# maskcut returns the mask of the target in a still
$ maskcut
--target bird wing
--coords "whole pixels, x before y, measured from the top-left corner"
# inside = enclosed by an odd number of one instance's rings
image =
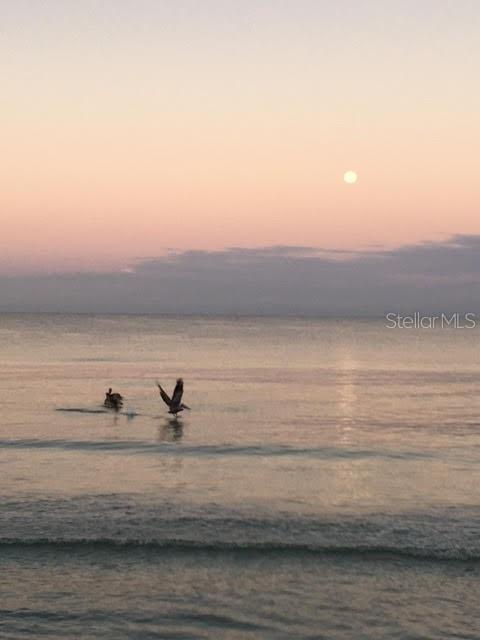
[[[157,381],[157,383],[156,383],[159,389],[160,395],[163,401],[170,407],[171,403],[170,397],[168,395]]]
[[[172,406],[178,406],[180,405],[183,393],[183,378],[182,380],[181,378],[177,380],[175,388],[172,396],[172,400],[171,402]]]

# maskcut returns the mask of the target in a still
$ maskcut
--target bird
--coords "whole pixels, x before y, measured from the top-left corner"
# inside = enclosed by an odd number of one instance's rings
[[[118,411],[123,405],[123,397],[118,393],[112,393],[112,388],[110,388],[106,393],[104,404],[105,407],[112,408]]]
[[[183,378],[178,378],[173,393],[171,400],[158,381],[156,383],[159,389],[160,395],[162,399],[167,405],[169,409],[168,413],[173,414],[176,418],[178,413],[185,409],[189,410],[191,408],[181,402],[182,397],[183,393]]]

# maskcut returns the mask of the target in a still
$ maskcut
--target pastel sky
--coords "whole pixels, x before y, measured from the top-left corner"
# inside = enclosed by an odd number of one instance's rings
[[[121,269],[133,263],[161,256],[167,250],[219,250],[233,246],[246,248],[293,245],[334,249],[386,249],[428,241],[441,242],[456,234],[480,234],[479,204],[480,94],[480,2],[474,0],[286,0],[17,0],[0,4],[0,151],[0,275]],[[360,177],[355,185],[344,184],[343,173],[352,168]]]

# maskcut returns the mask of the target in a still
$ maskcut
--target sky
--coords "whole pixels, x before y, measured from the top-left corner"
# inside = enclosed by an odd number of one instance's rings
[[[62,306],[45,283],[75,281],[87,297],[71,301],[89,311],[106,305],[97,290],[107,278],[119,279],[121,294],[110,306],[128,311],[152,306],[151,301],[130,298],[128,282],[145,275],[146,265],[156,264],[156,284],[181,272],[194,255],[221,267],[226,256],[240,254],[251,272],[265,275],[256,261],[260,251],[271,268],[288,263],[293,281],[298,275],[291,263],[306,262],[304,251],[322,250],[308,259],[353,265],[380,252],[383,260],[434,245],[438,257],[446,246],[458,249],[458,237],[475,239],[480,232],[479,206],[480,88],[477,78],[480,65],[480,4],[475,0],[242,0],[82,0],[20,0],[0,3],[1,144],[0,163],[0,311],[38,306]],[[309,291],[305,284],[305,299],[292,296],[283,306],[306,308]],[[357,171],[358,182],[347,185],[342,178],[347,169]],[[258,292],[245,298],[244,308],[258,308]],[[194,309],[200,302],[187,293],[182,308]],[[366,303],[377,309],[382,298],[376,289]],[[40,290],[32,299],[25,290],[27,280]],[[284,247],[297,247],[296,252],[285,262]],[[333,312],[343,306],[329,293]],[[226,297],[211,306],[228,308]],[[154,310],[164,310],[161,293]]]

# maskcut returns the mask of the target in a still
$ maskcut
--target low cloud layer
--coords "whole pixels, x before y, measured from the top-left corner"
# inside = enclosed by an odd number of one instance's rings
[[[446,241],[405,246],[392,250],[374,250],[359,252],[332,251],[311,247],[279,246],[259,249],[233,248],[222,251],[190,251],[144,260],[121,273],[96,274],[92,273],[0,278],[0,311],[130,313],[249,314],[310,315],[352,315],[373,316],[393,312],[407,314],[416,311],[428,313],[455,312],[480,312],[480,235],[457,235]]]

